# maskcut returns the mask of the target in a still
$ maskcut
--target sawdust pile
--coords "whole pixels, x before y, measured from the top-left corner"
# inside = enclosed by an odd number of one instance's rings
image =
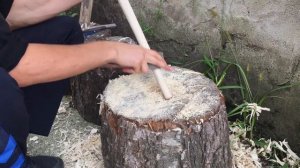
[[[138,121],[146,121],[150,119],[151,121],[160,120],[188,120],[194,117],[204,116],[209,112],[217,110],[220,104],[220,93],[213,82],[200,73],[193,71],[176,67],[175,70],[171,72],[162,71],[165,80],[173,95],[173,97],[169,100],[165,100],[163,97],[159,87],[152,73],[144,74],[135,74],[127,76],[123,76],[110,82],[104,93],[104,102],[107,103],[111,110],[115,113],[124,117]]]
[[[233,164],[233,168],[260,168],[261,166],[261,162],[260,164],[259,160],[256,149],[252,149],[250,146],[243,143],[241,141],[236,135],[232,134],[230,136],[230,142],[232,154]]]
[[[90,134],[85,137],[79,137],[75,132],[73,138],[77,139],[75,143],[68,142],[64,142],[65,146],[65,150],[64,150],[58,155],[63,157],[63,161],[64,159],[66,165],[70,165],[68,166],[71,167],[74,165],[75,168],[83,168],[87,167],[88,168],[92,167],[90,168],[104,167],[101,163],[102,158],[100,158],[101,154],[101,151],[100,146],[101,148],[100,136],[97,132],[97,129],[92,129]],[[80,136],[80,134],[78,131],[77,134],[78,132]]]

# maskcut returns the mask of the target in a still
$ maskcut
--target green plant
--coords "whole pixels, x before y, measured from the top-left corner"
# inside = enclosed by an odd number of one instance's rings
[[[270,111],[270,109],[261,107],[264,103],[266,99],[271,98],[280,98],[280,97],[273,95],[277,92],[299,85],[299,83],[293,84],[286,84],[266,92],[261,96],[257,95],[253,95],[246,73],[242,67],[237,63],[228,61],[221,58],[217,59],[210,56],[211,57],[204,56],[203,60],[199,61],[207,67],[206,71],[203,72],[207,77],[214,81],[220,90],[231,89],[237,89],[240,91],[241,97],[243,101],[241,104],[236,104],[232,106],[235,108],[229,109],[228,116],[230,118],[238,115],[242,115],[243,119],[247,126],[248,127],[244,127],[249,131],[248,137],[253,139],[253,133],[257,119],[262,111]],[[226,78],[228,74],[231,69],[237,72],[239,80],[236,84],[228,85],[225,84]]]
[[[163,12],[161,8],[157,8],[159,9],[156,9],[155,14],[155,20],[156,22],[160,21],[163,17]]]
[[[256,117],[258,113],[255,113],[253,109],[248,105],[249,103],[247,102],[252,102],[253,98],[251,89],[250,88],[249,83],[247,79],[246,74],[240,65],[236,63],[231,62],[221,59],[216,59],[211,56],[211,57],[204,56],[202,63],[208,67],[204,74],[216,83],[216,84],[221,90],[228,89],[239,89],[243,100],[245,102],[239,105],[235,105],[236,107],[232,109],[229,110],[228,117],[230,117],[238,115],[242,115],[243,116],[243,120],[248,126],[245,128],[250,131],[250,135],[252,138],[252,133],[254,126],[254,117]],[[228,71],[232,68],[236,68],[236,69],[239,73],[241,77],[238,83],[233,85],[225,85],[224,83],[226,76],[227,78]]]
[[[68,10],[70,11],[63,12],[58,15],[63,16],[67,16],[74,17],[78,16],[78,15],[77,11],[73,10]]]
[[[150,37],[154,36],[154,32],[153,27],[149,25],[143,21],[141,21],[140,24],[143,31],[145,35],[145,36]]]
[[[160,0],[158,8],[155,10],[155,21],[158,22],[163,18],[163,0]]]

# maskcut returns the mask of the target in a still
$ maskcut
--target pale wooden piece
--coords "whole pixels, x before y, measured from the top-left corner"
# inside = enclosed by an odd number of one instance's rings
[[[83,29],[85,29],[89,26],[91,21],[91,17],[93,6],[93,0],[82,0],[80,14],[79,22],[83,27]]]
[[[118,0],[121,7],[132,29],[136,37],[139,44],[145,48],[150,49],[150,47],[147,41],[139,23],[135,14],[128,0]],[[166,83],[163,78],[163,77],[159,68],[153,67],[154,74],[157,81],[163,94],[165,99],[168,99],[172,98],[172,94]]]

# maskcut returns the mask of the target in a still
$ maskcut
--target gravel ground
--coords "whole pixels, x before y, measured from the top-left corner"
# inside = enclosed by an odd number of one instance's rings
[[[44,137],[35,135],[30,135],[28,139],[28,151],[29,155],[48,155],[61,157],[64,161],[66,168],[104,168],[101,150],[101,140],[99,131],[100,127],[91,123],[89,123],[83,120],[75,109],[71,107],[71,97],[64,97],[54,124],[50,134],[48,137]],[[256,152],[246,145],[241,143],[239,139],[231,135],[230,138],[233,157],[234,168],[252,168],[260,167],[260,165]]]

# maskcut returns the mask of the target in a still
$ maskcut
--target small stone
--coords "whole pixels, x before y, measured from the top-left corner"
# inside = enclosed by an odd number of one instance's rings
[[[90,132],[90,134],[96,134],[98,131],[98,129],[93,128]]]
[[[32,137],[28,140],[31,141],[37,141],[38,139],[38,137],[36,136]]]
[[[67,112],[66,107],[64,106],[60,106],[58,111],[61,113],[63,113]]]

